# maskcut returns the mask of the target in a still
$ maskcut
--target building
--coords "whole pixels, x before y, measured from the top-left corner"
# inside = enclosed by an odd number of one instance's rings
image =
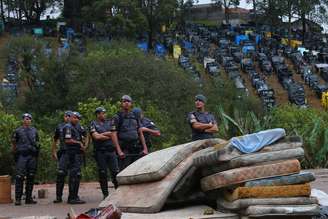
[[[224,9],[214,4],[197,4],[199,5],[194,5],[190,10],[190,16],[191,20],[203,20],[218,21],[218,23],[220,23],[224,22],[225,18],[225,16]],[[244,23],[250,20],[250,10],[242,8],[237,7],[235,8],[230,8],[228,9],[229,17],[229,21],[230,19],[232,23]]]

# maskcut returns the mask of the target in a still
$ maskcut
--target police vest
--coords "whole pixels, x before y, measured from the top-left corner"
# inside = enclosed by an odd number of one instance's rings
[[[119,140],[128,141],[134,141],[138,140],[139,136],[138,134],[139,124],[139,118],[132,112],[127,113],[119,112],[118,115],[118,136]]]
[[[208,139],[213,138],[213,133],[209,133],[199,130],[195,129],[191,127],[192,129],[192,139],[193,141],[197,140]],[[196,112],[192,112],[192,113],[195,117],[197,121],[197,122],[204,123],[210,123],[210,115],[212,114],[206,113]]]
[[[25,127],[21,127],[17,129],[16,129],[13,136],[15,140],[16,144],[16,150],[19,152],[23,152],[30,151],[32,152],[36,150],[37,144],[37,132],[35,128],[33,127],[23,128]]]
[[[111,125],[109,120],[107,120],[102,123],[97,121],[93,121],[91,124],[90,129],[91,132],[95,131],[101,134],[102,133],[106,132],[111,131]],[[95,150],[108,151],[114,151],[115,147],[114,149],[113,142],[110,140],[97,140],[93,139],[93,142]]]

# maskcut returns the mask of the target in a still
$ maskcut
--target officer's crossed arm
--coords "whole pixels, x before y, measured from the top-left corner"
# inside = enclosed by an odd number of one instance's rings
[[[74,140],[72,137],[71,130],[70,128],[65,128],[64,131],[64,135],[65,141],[64,139],[65,144],[71,145],[78,144],[82,147],[80,148],[84,148],[83,142],[81,141]]]
[[[200,131],[204,131],[208,129],[210,129],[215,125],[212,123],[204,123],[198,122],[194,114],[190,114],[188,119],[190,124],[191,124],[192,128]]]
[[[218,128],[217,123],[213,115],[211,120],[214,125],[210,129],[206,129],[205,132],[210,133],[214,133],[218,132]]]
[[[96,131],[92,131],[92,129],[90,133],[92,137],[94,140],[102,141],[109,140],[112,138],[108,136],[103,133],[99,133]]]
[[[143,133],[146,132],[153,136],[160,136],[161,134],[160,130],[156,130],[145,127],[141,127],[143,128],[139,128],[141,129]]]
[[[214,124],[211,128],[207,129],[205,129],[205,132],[210,133],[214,133],[218,132],[218,127],[216,123],[214,123]]]

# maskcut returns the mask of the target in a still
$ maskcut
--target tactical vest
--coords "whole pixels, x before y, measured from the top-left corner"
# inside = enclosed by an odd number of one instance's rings
[[[118,115],[119,122],[118,123],[118,136],[119,140],[124,141],[137,141],[139,138],[138,132],[139,126],[139,118],[132,112],[127,113],[129,114],[122,113],[124,112],[119,112]]]

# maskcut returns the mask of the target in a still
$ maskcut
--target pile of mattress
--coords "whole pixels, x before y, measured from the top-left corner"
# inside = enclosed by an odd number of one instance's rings
[[[216,205],[218,210],[222,212],[239,214],[242,218],[247,218],[267,216],[307,216],[318,215],[320,211],[317,198],[311,197],[311,189],[310,182],[316,180],[312,173],[302,172],[299,160],[304,157],[303,143],[300,137],[286,137],[283,129],[275,129],[231,139],[227,141],[220,139],[201,140],[167,148],[150,154],[136,161],[117,175],[119,186],[117,190],[101,203],[99,207],[105,207],[112,203],[124,212],[139,213],[155,213],[160,212],[164,205],[176,207],[181,204],[185,205],[202,205],[210,203]]]
[[[304,155],[304,151],[302,147],[302,140],[297,137],[282,137],[278,140],[275,140],[271,145],[264,145],[256,151],[248,153],[243,153],[236,147],[230,143],[218,149],[214,148],[207,149],[194,158],[194,165],[201,170],[202,177],[200,180],[201,189],[209,196],[216,199],[218,208],[220,210],[236,212],[245,217],[280,216],[293,216],[318,215],[320,210],[317,199],[310,197],[311,189],[310,182],[315,180],[313,173],[301,172],[300,160]]]

